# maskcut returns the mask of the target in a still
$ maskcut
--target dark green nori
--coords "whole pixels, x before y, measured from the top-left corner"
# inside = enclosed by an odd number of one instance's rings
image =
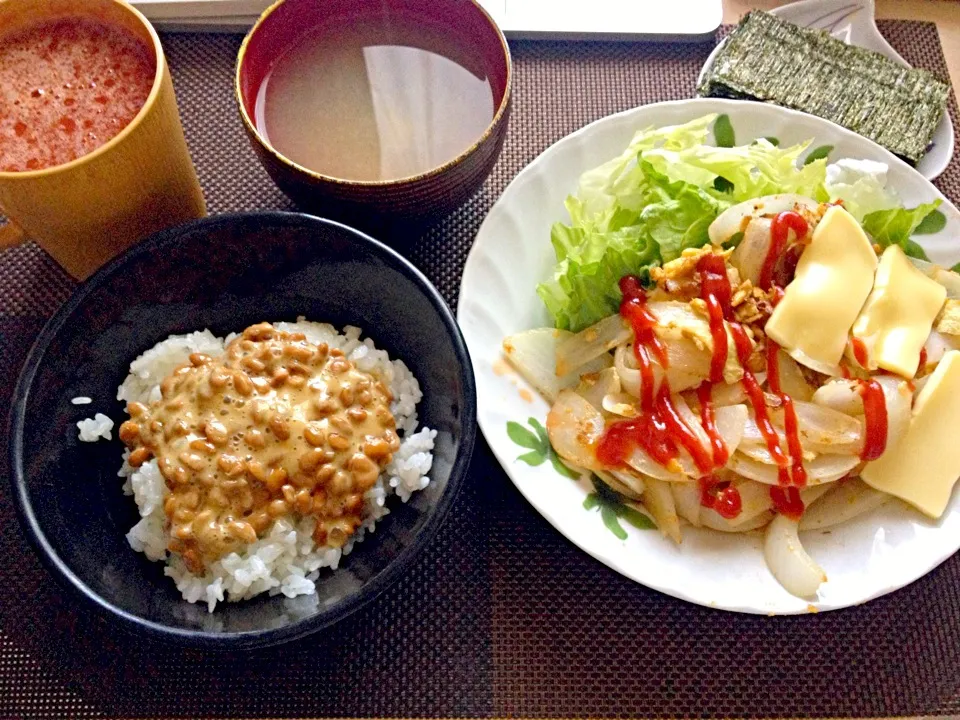
[[[823,117],[863,135],[914,164],[923,156],[946,106],[949,86],[930,72],[903,66],[874,51],[845,44],[821,30],[799,27],[760,10],[747,14],[730,36],[699,84],[698,94],[707,96],[762,100]]]

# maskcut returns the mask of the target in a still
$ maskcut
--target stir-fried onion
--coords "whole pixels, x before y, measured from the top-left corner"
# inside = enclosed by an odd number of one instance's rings
[[[788,592],[800,597],[811,597],[815,595],[821,584],[827,580],[825,572],[805,551],[799,539],[797,521],[785,515],[778,514],[771,521],[766,532],[764,544],[764,552],[767,563],[773,575]]]
[[[875,490],[858,478],[834,484],[825,495],[808,507],[801,520],[799,527],[800,531],[811,530],[824,530],[845,522],[878,508],[892,499],[890,495]]]

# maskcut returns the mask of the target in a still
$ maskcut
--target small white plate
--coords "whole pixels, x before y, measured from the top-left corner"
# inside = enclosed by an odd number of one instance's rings
[[[909,67],[908,63],[887,43],[876,26],[873,0],[802,0],[769,11],[782,19],[800,26],[816,28],[827,31],[834,37],[844,42],[876,51],[897,62]],[[954,151],[954,129],[949,112],[945,112],[933,135],[931,147],[915,168],[927,179],[932,180],[939,176],[948,166]],[[725,43],[725,39],[714,48],[700,72],[698,84]]]
[[[627,538],[622,541],[606,528],[597,510],[584,509],[584,502],[592,488],[559,475],[548,462],[532,467],[516,458],[530,451],[515,444],[507,434],[508,421],[528,427],[528,418],[544,423],[549,406],[502,359],[501,342],[507,335],[551,323],[534,287],[549,276],[556,261],[549,239],[552,223],[568,220],[562,201],[576,188],[580,174],[621,153],[638,128],[682,123],[709,113],[727,113],[739,144],[758,137],[775,136],[785,145],[813,138],[814,146],[833,145],[830,158],[865,158],[889,164],[889,181],[909,207],[940,197],[947,224],[939,233],[917,237],[933,261],[949,266],[960,260],[960,213],[919,173],[876,144],[825,120],[768,104],[727,100],[699,99],[649,105],[604,118],[559,141],[526,167],[510,184],[484,221],[465,266],[457,316],[472,357],[477,380],[479,422],[485,437],[510,478],[534,507],[573,543],[622,574],[652,588],[695,603],[739,612],[785,614],[835,609],[861,603],[901,587],[921,577],[960,548],[960,492],[956,492],[943,518],[935,524],[896,502],[829,532],[804,533],[805,546],[825,569],[829,579],[810,602],[788,594],[768,572],[758,537],[684,528],[684,542],[678,547],[654,530],[638,530],[621,520]]]

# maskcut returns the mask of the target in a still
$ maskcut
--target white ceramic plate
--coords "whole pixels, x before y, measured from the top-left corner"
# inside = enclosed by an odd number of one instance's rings
[[[800,26],[824,30],[843,42],[873,50],[903,65],[910,66],[886,41],[876,26],[873,0],[802,0],[769,11],[784,20]],[[925,178],[932,180],[939,176],[949,164],[954,151],[954,131],[951,119],[947,111],[934,131],[932,145],[916,167]],[[725,40],[716,46],[707,59],[700,74],[702,78],[724,44]]]
[[[514,443],[506,432],[510,421],[529,427],[528,418],[544,423],[549,406],[506,365],[501,355],[502,338],[525,329],[550,325],[549,316],[535,292],[536,285],[550,275],[555,259],[549,239],[551,223],[568,220],[562,201],[576,188],[580,174],[621,153],[638,128],[682,123],[712,112],[728,114],[740,144],[758,137],[775,136],[785,145],[813,138],[813,147],[832,145],[831,159],[850,157],[882,161],[890,165],[889,181],[909,206],[941,197],[947,224],[939,233],[917,237],[934,262],[950,266],[960,260],[960,213],[919,173],[872,142],[825,120],[771,105],[739,101],[698,99],[645,106],[599,120],[554,144],[522,171],[508,187],[483,223],[465,267],[457,316],[473,359],[478,389],[480,427],[497,458],[520,491],[543,516],[576,545],[620,573],[654,589],[698,604],[741,612],[783,614],[835,609],[861,603],[917,580],[960,548],[960,491],[956,492],[945,515],[937,524],[894,501],[877,511],[828,532],[804,533],[804,544],[829,574],[817,597],[808,601],[791,596],[772,578],[763,559],[760,537],[726,534],[685,527],[683,545],[677,546],[654,530],[639,530],[620,520],[626,539],[622,541],[606,527],[598,510],[583,507],[592,487],[559,475],[548,462],[533,467],[517,459],[529,450]]]

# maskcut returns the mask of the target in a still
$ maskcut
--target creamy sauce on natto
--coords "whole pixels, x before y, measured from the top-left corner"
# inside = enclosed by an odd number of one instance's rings
[[[390,408],[391,394],[377,376],[361,371],[338,350],[308,342],[302,333],[282,332],[265,323],[250,328],[228,345],[222,359],[196,353],[161,383],[162,398],[148,406],[132,402],[127,409],[132,418],[120,427],[120,438],[132,449],[127,461],[136,468],[154,456],[170,492],[163,503],[170,535],[169,551],[180,554],[191,572],[200,573],[206,564],[261,538],[279,517],[315,517],[314,540],[320,545],[341,547],[360,524],[365,494],[400,445]]]

